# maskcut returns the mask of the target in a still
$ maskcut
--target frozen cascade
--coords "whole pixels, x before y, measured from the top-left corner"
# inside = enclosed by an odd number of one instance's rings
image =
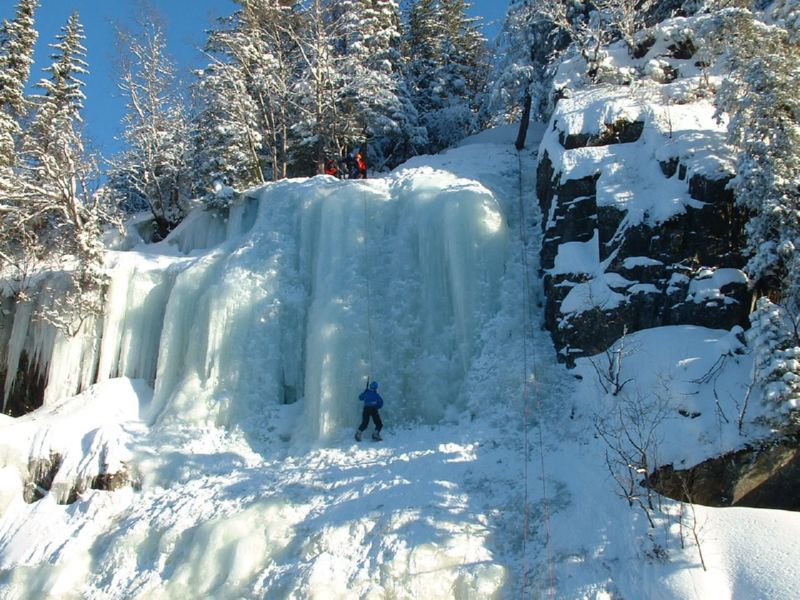
[[[158,244],[135,244],[109,254],[110,281],[104,318],[80,338],[65,340],[33,318],[16,334],[24,351],[37,354],[49,377],[47,405],[15,420],[0,414],[0,591],[27,596],[135,598],[328,598],[330,589],[347,590],[337,597],[493,598],[515,583],[515,559],[498,539],[519,528],[502,515],[514,515],[516,472],[510,480],[497,465],[512,465],[509,447],[495,442],[519,386],[519,278],[515,218],[517,171],[501,172],[487,164],[482,150],[465,150],[423,159],[382,179],[346,183],[325,176],[270,184],[237,201],[225,217],[201,209],[194,211],[168,239]],[[356,399],[367,376],[380,380],[385,397],[386,443],[355,445],[351,434],[361,408]],[[29,504],[22,495],[33,486],[45,486],[44,497]],[[114,492],[92,489],[100,478],[123,485]],[[517,167],[510,144],[502,163]],[[497,487],[508,491],[498,505]],[[483,465],[499,478],[486,478]]]
[[[134,253],[115,253],[111,258],[114,276],[107,292],[107,306],[101,340],[97,377],[98,381],[123,376],[147,381],[154,385],[158,353],[158,347],[162,329],[166,305],[175,276],[174,269],[169,268],[173,261],[146,260]]]
[[[33,284],[40,290],[46,288],[47,293],[31,293],[33,299],[19,303],[3,325],[10,328],[2,357],[7,376],[4,387],[3,409],[13,388],[18,368],[23,355],[27,357],[29,367],[44,375],[49,384],[45,390],[44,404],[49,404],[87,387],[95,381],[95,369],[98,332],[96,321],[88,318],[76,337],[67,337],[43,320],[37,317],[38,311],[52,309],[57,298],[65,293],[67,281],[62,273],[53,273],[40,278]]]
[[[47,367],[46,405],[81,390],[93,382],[121,376],[148,380],[156,390],[147,414],[149,421],[233,425],[249,422],[268,405],[304,401],[305,440],[327,439],[343,425],[352,426],[354,401],[367,375],[381,380],[393,394],[393,419],[439,420],[450,405],[463,406],[464,396],[458,391],[473,358],[481,324],[497,311],[499,282],[506,254],[507,234],[501,209],[492,193],[481,184],[431,169],[404,170],[388,178],[355,182],[341,182],[322,177],[271,184],[232,207],[225,221],[209,211],[196,210],[166,242],[111,254],[107,310],[97,338],[89,326],[86,334],[70,340],[31,320],[24,307],[17,312],[7,358],[9,367],[17,362],[22,347]],[[369,330],[372,334],[373,364],[369,365]]]
[[[474,182],[454,191],[453,182],[432,176],[401,174],[389,179],[355,183],[320,179],[269,185],[261,193],[255,224],[246,235],[230,237],[222,246],[190,263],[178,276],[166,307],[152,417],[231,424],[244,422],[265,403],[280,403],[304,397],[308,438],[326,438],[352,419],[353,401],[367,375],[382,378],[398,393],[397,416],[439,418],[469,365],[476,322],[492,314],[505,252],[505,234],[499,208],[490,192]],[[414,360],[422,351],[433,366],[421,374]],[[374,331],[374,365],[368,365],[368,329]],[[372,305],[367,307],[367,277]]]

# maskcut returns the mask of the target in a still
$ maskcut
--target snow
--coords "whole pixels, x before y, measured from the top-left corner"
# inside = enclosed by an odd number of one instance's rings
[[[696,302],[706,302],[712,300],[722,299],[728,302],[733,301],[720,292],[721,288],[727,285],[736,283],[747,285],[749,281],[745,273],[738,269],[725,268],[715,270],[713,273],[707,272],[701,272],[698,277],[690,281],[687,299]]]
[[[796,514],[765,510],[696,508],[709,572],[703,572],[692,540],[682,549],[676,526],[679,503],[667,500],[656,531],[617,494],[594,424],[620,401],[603,392],[590,359],[579,359],[573,372],[558,364],[548,334],[540,330],[542,287],[535,274],[540,230],[534,195],[535,153],[515,153],[507,133],[494,133],[437,156],[417,157],[384,178],[344,183],[323,177],[271,184],[234,201],[228,222],[217,222],[200,208],[166,242],[113,253],[109,304],[98,348],[82,354],[87,340],[42,342],[43,331],[16,333],[16,347],[40,348],[50,376],[46,406],[16,420],[0,416],[0,596],[10,598],[404,598],[792,598],[799,583]],[[733,332],[683,326],[638,332],[621,341],[626,393],[661,394],[668,416],[660,432],[659,463],[690,464],[757,438],[766,408],[752,405],[741,436],[736,428],[736,405],[750,381],[752,363]],[[56,489],[30,505],[21,498],[30,460],[55,452],[64,456],[63,486],[126,465],[140,484],[111,492],[86,488],[70,505]],[[356,397],[367,376],[375,378],[386,401],[384,441],[355,443],[352,435],[360,413]],[[637,283],[604,277],[572,288],[570,303],[605,294],[612,303],[617,289]],[[591,245],[562,247],[556,266],[602,268]],[[97,366],[97,383],[76,395],[74,374],[86,371],[85,361]],[[735,279],[738,274],[716,271],[697,291]],[[718,362],[721,366],[713,385],[700,381]],[[731,422],[721,427],[714,396]],[[702,413],[693,420],[679,416],[679,408]]]
[[[663,262],[653,259],[649,257],[628,257],[623,260],[623,269],[632,269],[638,267],[659,266],[663,265]]]
[[[626,302],[626,296],[614,290],[626,288],[633,283],[614,273],[603,273],[587,282],[575,285],[563,300],[560,308],[561,314],[577,313],[584,312],[597,307],[603,310],[611,310]]]
[[[458,148],[469,145],[478,145],[495,144],[508,146],[515,143],[519,132],[520,123],[514,123],[485,130],[477,134],[467,137],[457,144]],[[537,146],[540,142],[545,134],[546,124],[541,122],[530,122],[526,137],[526,147]]]
[[[598,233],[596,229],[592,238],[586,242],[569,242],[559,245],[558,252],[554,261],[554,267],[548,271],[553,274],[583,273],[592,274],[597,274],[600,264],[599,251]]]
[[[552,126],[543,139],[540,152],[547,152],[562,183],[597,174],[597,206],[611,206],[626,213],[626,226],[661,223],[685,211],[686,206],[699,207],[703,205],[689,196],[688,181],[695,173],[719,178],[733,173],[732,158],[725,150],[724,139],[725,125],[716,121],[713,103],[706,101],[685,105],[674,105],[662,95],[663,89],[652,90],[645,87],[634,94],[627,90],[591,89],[577,91],[559,103],[551,120]],[[599,134],[620,120],[644,122],[644,129],[638,141],[631,143],[591,146],[566,150],[561,145],[560,136],[571,134]],[[666,177],[658,164],[677,158],[687,169],[686,177]]]
[[[131,452],[126,443],[139,423],[139,408],[149,402],[151,391],[145,382],[120,378],[95,385],[80,395],[63,399],[17,419],[0,421],[3,433],[0,448],[5,471],[13,467],[21,477],[28,472],[30,462],[39,459],[48,459],[54,454],[61,456],[62,463],[51,489],[53,496],[62,502],[75,484],[87,484],[94,477],[104,472],[117,473],[122,464],[131,461]]]

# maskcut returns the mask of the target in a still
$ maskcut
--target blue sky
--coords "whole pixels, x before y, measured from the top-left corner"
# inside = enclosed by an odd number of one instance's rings
[[[115,39],[112,23],[124,24],[132,19],[136,3],[124,0],[42,0],[36,15],[36,24],[39,34],[31,80],[35,82],[44,77],[41,68],[48,63],[49,46],[73,10],[77,10],[86,32],[86,42],[90,74],[85,80],[87,98],[84,115],[89,136],[105,155],[118,151],[120,144],[114,139],[119,133],[119,123],[124,111],[124,102],[119,95],[112,66],[115,54]],[[204,31],[212,25],[217,17],[230,14],[236,7],[231,0],[151,0],[151,4],[163,14],[171,53],[182,69],[182,76],[188,78],[190,69],[201,64],[202,57],[198,51],[205,41]],[[491,38],[495,35],[508,4],[507,0],[473,0],[471,14],[483,17],[486,36]],[[0,0],[0,18],[12,18],[17,0]]]

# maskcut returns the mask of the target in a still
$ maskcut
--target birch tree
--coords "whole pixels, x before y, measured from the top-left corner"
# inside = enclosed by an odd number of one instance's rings
[[[178,90],[175,66],[167,54],[165,36],[156,14],[151,12],[140,18],[137,32],[117,30],[120,53],[120,78],[119,87],[127,101],[127,111],[123,119],[123,139],[128,147],[121,155],[112,160],[112,170],[126,173],[125,179],[143,197],[147,199],[156,224],[156,238],[162,239],[182,220],[188,187],[189,123],[184,101]]]

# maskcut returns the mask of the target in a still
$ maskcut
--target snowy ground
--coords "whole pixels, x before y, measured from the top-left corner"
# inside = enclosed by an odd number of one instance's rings
[[[541,289],[536,277],[535,153],[513,151],[513,128],[493,132],[440,156],[416,158],[389,177],[368,182],[374,197],[348,193],[360,184],[319,178],[278,188],[284,195],[341,192],[342,204],[331,202],[303,232],[310,240],[289,240],[290,224],[279,222],[257,234],[233,239],[212,228],[184,230],[182,253],[167,245],[122,254],[119,267],[137,275],[119,296],[159,298],[165,277],[186,294],[159,300],[176,342],[161,342],[155,389],[132,375],[149,372],[151,340],[129,341],[112,350],[106,380],[74,400],[55,400],[27,417],[0,419],[0,598],[545,598],[793,598],[800,581],[800,520],[793,512],[698,508],[695,517],[708,570],[704,572],[692,540],[682,548],[677,503],[665,501],[651,530],[643,512],[619,498],[605,462],[606,446],[594,426],[615,408],[587,359],[572,372],[557,364],[547,333],[541,331]],[[624,372],[630,399],[665,407],[657,434],[660,462],[690,463],[742,444],[734,423],[723,425],[714,407],[715,388],[724,413],[734,414],[751,365],[728,332],[678,327],[642,332],[625,340]],[[363,280],[329,281],[324,276],[336,263],[316,262],[311,293],[298,282],[283,282],[283,295],[269,296],[270,270],[287,268],[294,244],[312,252],[348,244],[367,210],[382,223],[373,265],[361,265],[381,289],[368,290],[388,306],[375,309],[375,324],[363,325],[364,306],[348,297],[347,289],[365,292]],[[86,491],[72,505],[57,504],[58,488],[31,505],[23,502],[21,490],[29,458],[46,456],[52,449],[64,454],[63,483],[92,477],[102,464],[131,463],[139,476],[141,490]],[[353,441],[359,410],[354,394],[364,382],[347,383],[350,370],[363,376],[364,358],[350,347],[374,326],[372,368],[387,401],[385,442]],[[302,320],[278,307],[292,302],[309,310],[311,347],[300,350],[267,322],[256,341],[230,324],[233,315],[273,314],[297,327]],[[260,400],[260,395],[289,393],[254,363],[274,364],[276,351],[305,357],[304,392],[294,404]],[[429,251],[429,274],[418,281],[391,260],[393,252],[443,238],[453,247]],[[182,326],[178,319],[218,313],[213,327]],[[414,206],[416,238],[404,235],[403,202]],[[252,370],[234,377],[220,370],[232,356]],[[695,383],[724,355],[728,356],[713,383]],[[449,305],[426,297],[425,284],[441,286]],[[271,203],[269,217],[276,220],[284,209],[279,196],[261,196]],[[404,344],[402,335],[435,332],[440,345],[417,337]],[[358,246],[336,258],[358,264],[363,254]],[[244,271],[234,282],[216,277],[217,271]],[[325,219],[339,219],[345,229],[325,229]],[[680,417],[679,409],[701,413],[695,420]],[[308,382],[316,374],[327,382],[318,389]],[[501,273],[482,271],[499,258]],[[335,361],[341,354],[355,365],[346,368]],[[127,315],[116,326],[124,339],[126,328]],[[425,323],[427,309],[441,322]],[[394,185],[408,193],[383,194]],[[323,303],[320,285],[332,286]],[[314,241],[319,230],[334,239]],[[519,187],[527,214],[521,219]],[[242,346],[224,346],[231,335]],[[436,270],[440,250],[448,258]],[[262,273],[258,289],[247,286]],[[246,270],[259,259],[261,271]]]

